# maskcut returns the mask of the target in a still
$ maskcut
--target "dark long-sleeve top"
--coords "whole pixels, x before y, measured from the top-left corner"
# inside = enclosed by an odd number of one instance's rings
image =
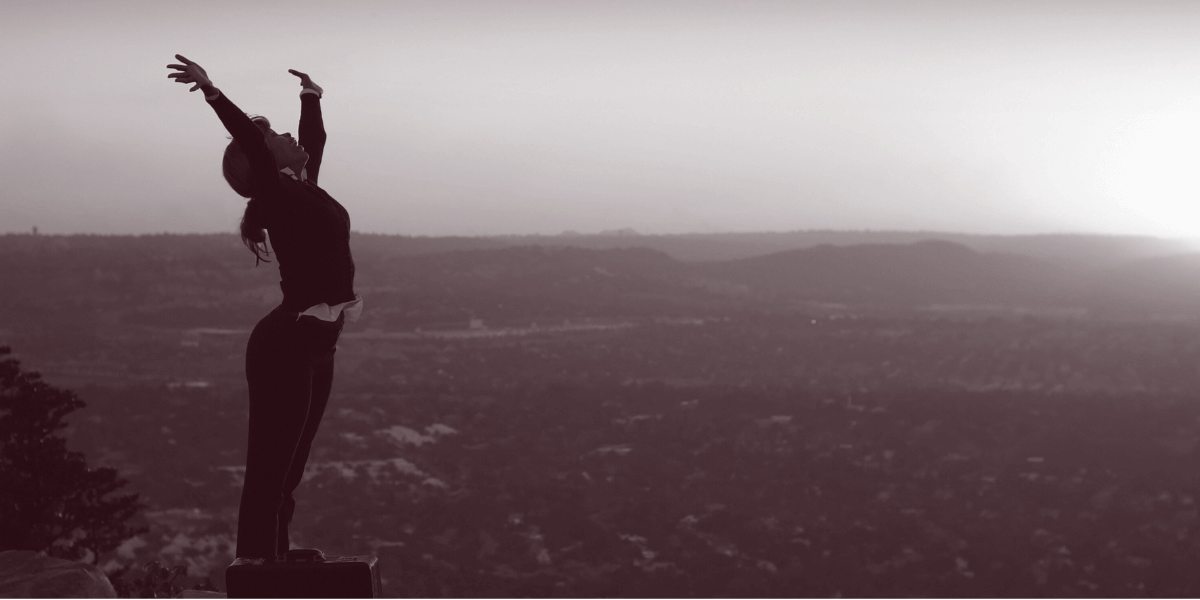
[[[301,94],[301,116],[298,131],[298,142],[310,156],[305,168],[307,180],[300,181],[281,173],[260,129],[222,93],[208,102],[249,159],[254,201],[263,204],[270,243],[279,265],[284,309],[299,313],[322,303],[332,306],[356,299],[353,287],[355,268],[349,245],[350,219],[346,209],[317,184],[326,139],[318,94]]]

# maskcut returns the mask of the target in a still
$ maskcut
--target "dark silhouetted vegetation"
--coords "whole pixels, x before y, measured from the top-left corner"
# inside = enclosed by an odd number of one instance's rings
[[[38,373],[23,371],[8,347],[0,347],[0,483],[0,550],[23,550],[44,551],[53,556],[71,559],[87,558],[94,562],[103,554],[141,531],[126,524],[140,509],[137,493],[119,493],[126,483],[113,468],[89,468],[82,453],[69,451],[59,432],[66,426],[65,417],[86,405],[74,393],[56,388],[44,382]]]

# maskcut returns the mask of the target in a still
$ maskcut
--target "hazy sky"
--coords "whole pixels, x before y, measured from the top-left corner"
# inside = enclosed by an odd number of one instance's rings
[[[201,96],[165,78],[177,52],[203,65],[216,85],[244,110],[269,116],[278,131],[295,131],[299,85],[286,69],[306,70],[326,91],[323,103],[329,139],[320,184],[348,208],[358,231],[432,235],[585,232],[626,227],[654,233],[815,229],[915,229],[999,233],[1068,231],[1200,236],[1200,2],[922,2],[590,1],[352,2],[24,2],[0,0],[0,231],[127,233],[234,231],[244,203],[219,176],[226,132]]]

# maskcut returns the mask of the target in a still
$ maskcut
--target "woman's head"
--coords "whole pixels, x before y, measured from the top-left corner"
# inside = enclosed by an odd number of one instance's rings
[[[250,119],[262,130],[266,144],[275,159],[277,168],[289,167],[297,174],[301,172],[310,157],[290,133],[279,134],[274,131],[265,117],[254,116]],[[249,162],[242,148],[234,139],[226,148],[222,168],[223,174],[230,187],[241,196],[249,198],[252,194]]]

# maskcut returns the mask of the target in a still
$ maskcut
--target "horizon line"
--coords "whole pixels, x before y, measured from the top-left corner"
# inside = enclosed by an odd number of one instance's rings
[[[715,237],[720,236],[751,235],[836,234],[886,234],[1016,238],[1027,237],[1093,237],[1154,239],[1168,241],[1200,241],[1200,237],[1153,235],[1149,234],[1085,231],[1055,231],[1020,233],[989,233],[920,229],[835,229],[827,228],[809,229],[688,232],[670,233],[640,232],[630,228],[586,232],[567,230],[557,233],[438,234],[393,233],[351,230],[354,235],[417,238],[509,239],[514,238],[651,238]],[[86,232],[50,233],[39,231],[7,231],[0,234],[5,237],[115,237],[204,236],[237,235],[237,231],[183,232],[166,231],[147,233],[108,233]]]

